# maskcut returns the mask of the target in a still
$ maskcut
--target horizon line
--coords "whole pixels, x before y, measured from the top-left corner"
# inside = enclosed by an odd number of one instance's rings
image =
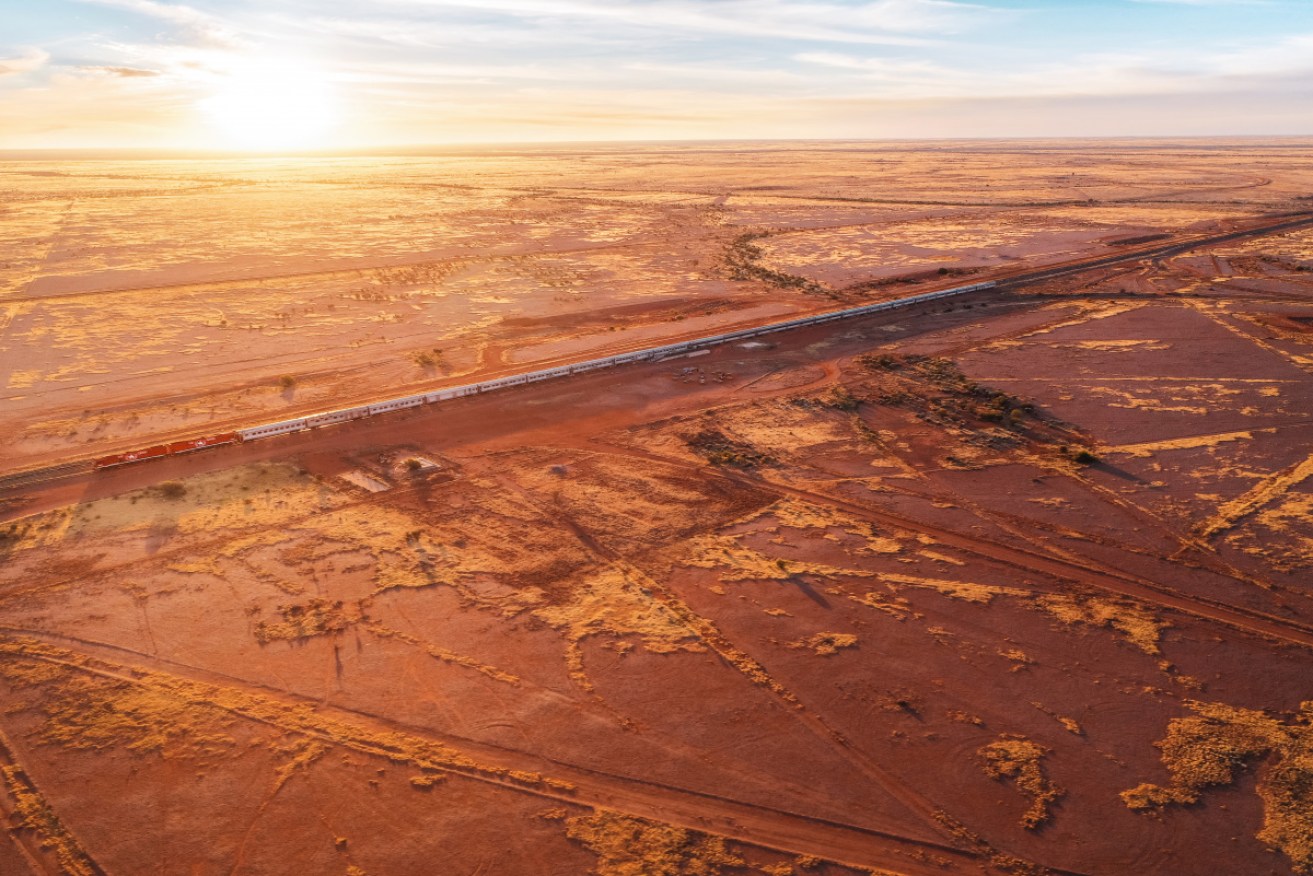
[[[630,146],[704,146],[746,144],[791,144],[832,145],[922,143],[929,144],[966,143],[1050,143],[1139,142],[1313,141],[1311,134],[1208,134],[1144,135],[1140,134],[980,136],[938,137],[776,138],[627,138],[579,140],[537,140],[383,145],[316,149],[251,150],[178,147],[105,146],[83,147],[0,147],[0,160],[20,160],[58,157],[94,160],[98,158],[211,159],[325,158],[458,153],[485,150],[611,148]]]

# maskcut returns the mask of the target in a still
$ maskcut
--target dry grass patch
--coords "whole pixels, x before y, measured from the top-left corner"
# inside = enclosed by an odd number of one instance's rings
[[[591,815],[570,817],[565,820],[567,836],[583,845],[599,858],[594,873],[600,876],[715,876],[727,868],[745,867],[747,862],[727,848],[724,839],[606,810],[597,810]]]
[[[813,575],[824,578],[841,577],[873,577],[875,572],[861,569],[837,567],[826,564],[770,557],[752,548],[740,545],[731,537],[705,537],[692,541],[690,553],[682,562],[689,566],[719,570],[720,580],[726,582],[753,580],[788,580],[798,575]]]
[[[1285,495],[1259,511],[1226,536],[1226,543],[1248,554],[1264,559],[1280,571],[1291,572],[1313,567],[1313,494],[1301,492]]]
[[[1171,778],[1170,785],[1141,784],[1120,794],[1130,809],[1148,810],[1172,804],[1185,805],[1196,803],[1206,788],[1231,784],[1240,770],[1247,769],[1262,758],[1272,761],[1258,779],[1258,793],[1264,804],[1264,823],[1257,838],[1283,851],[1298,873],[1313,873],[1313,757],[1313,701],[1303,703],[1293,723],[1283,723],[1261,711],[1193,701],[1186,704],[1196,714],[1171,720],[1165,738],[1157,743]]]
[[[645,460],[599,453],[577,455],[566,465],[554,465],[560,458],[552,454],[525,454],[512,458],[514,480],[528,488],[546,519],[559,528],[562,521],[579,527],[614,550],[624,551],[675,542],[722,525],[727,518],[738,518],[767,504],[772,498],[752,487],[725,478],[709,478],[699,472]]]
[[[296,641],[317,636],[340,633],[362,618],[360,605],[346,605],[340,600],[332,601],[320,598],[314,598],[305,603],[279,605],[277,611],[283,620],[275,622],[258,621],[255,628],[255,638],[263,644],[277,640]]]
[[[69,748],[99,750],[121,748],[140,753],[157,753],[166,758],[206,758],[226,755],[236,744],[236,740],[222,730],[231,723],[230,717],[219,710],[146,687],[83,672],[56,662],[21,659],[0,659],[0,675],[17,688],[35,688],[41,692],[40,707],[46,716],[36,736],[43,742]]]
[[[101,871],[86,854],[24,771],[16,765],[2,765],[0,769],[1,785],[13,802],[13,809],[10,815],[10,831],[29,830],[35,834],[41,847],[53,854],[64,876],[97,876]]]
[[[1029,591],[1008,587],[942,579],[935,579],[891,573],[880,573],[880,580],[895,590],[900,586],[934,590],[949,598],[987,605],[997,596],[1028,596]]]
[[[1168,627],[1167,623],[1159,619],[1144,607],[1125,601],[1102,597],[1050,594],[1039,597],[1038,606],[1067,625],[1082,625],[1097,628],[1112,628],[1118,632],[1128,641],[1147,654],[1156,655],[1161,652],[1158,646],[1162,630]]]
[[[83,536],[167,532],[171,537],[197,535],[259,527],[283,527],[288,519],[322,513],[348,501],[349,497],[323,485],[291,465],[261,463],[175,481],[26,518],[8,525],[10,551],[46,548]]]
[[[1051,815],[1050,807],[1066,793],[1050,782],[1044,774],[1042,761],[1048,750],[1023,736],[1005,735],[978,750],[983,771],[994,780],[1011,779],[1016,788],[1031,799],[1031,804],[1020,820],[1025,829],[1032,830],[1047,822]]]
[[[400,641],[423,650],[435,659],[441,662],[459,666],[476,671],[494,680],[518,687],[521,681],[519,677],[490,665],[482,663],[470,657],[452,652],[448,650],[426,642],[414,636],[371,622],[364,626],[369,632],[381,638]]]
[[[216,730],[238,718],[427,772],[458,771],[478,776],[565,791],[573,790],[572,784],[536,774],[482,764],[440,742],[395,731],[377,729],[336,716],[306,702],[281,700],[242,689],[214,685],[153,671],[126,667],[27,639],[0,640],[0,670],[16,685],[36,684],[53,706],[45,707],[52,717],[45,730],[50,740],[78,747],[123,747],[140,751],[159,750],[165,757],[229,753],[236,741]],[[80,716],[89,703],[109,702],[108,717]],[[114,714],[120,711],[128,713],[121,719]]]
[[[819,632],[811,636],[789,643],[788,647],[795,649],[808,649],[820,656],[828,656],[836,654],[842,649],[857,647],[858,639],[857,635],[834,632]]]
[[[770,455],[759,450],[750,443],[731,438],[718,429],[707,428],[685,437],[685,441],[688,447],[712,465],[746,469],[773,464],[776,460]]]
[[[704,650],[698,634],[665,606],[654,599],[638,573],[614,567],[604,567],[591,572],[575,583],[568,598],[560,603],[533,609],[532,615],[561,632],[567,640],[567,663],[571,677],[585,690],[593,690],[584,670],[581,643],[586,638],[597,636],[636,636],[645,650],[654,653]]]

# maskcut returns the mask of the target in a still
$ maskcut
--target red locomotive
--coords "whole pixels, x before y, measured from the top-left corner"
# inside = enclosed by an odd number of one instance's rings
[[[149,448],[103,457],[94,461],[94,468],[100,469],[139,462],[171,455],[193,452],[210,447],[241,442],[237,432],[230,432],[216,435],[158,445]]]

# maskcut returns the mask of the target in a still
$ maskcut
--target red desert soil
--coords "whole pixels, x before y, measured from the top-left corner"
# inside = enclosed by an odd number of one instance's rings
[[[1299,231],[722,347],[699,357],[593,374],[322,430],[0,491],[0,805],[8,819],[0,873],[693,874],[1293,874],[1313,871],[1313,447],[1313,231]],[[1098,254],[1159,234],[1207,231],[1302,208],[1313,175],[1307,144],[994,144],[818,149],[555,152],[305,163],[89,164],[0,166],[15,193],[0,220],[14,255],[4,270],[5,473],[155,438],[497,371],[909,291],[1010,266]],[[917,176],[949,150],[952,172]]]

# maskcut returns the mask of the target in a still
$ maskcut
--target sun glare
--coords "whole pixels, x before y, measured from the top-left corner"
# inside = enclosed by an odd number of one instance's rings
[[[320,72],[302,65],[287,63],[259,63],[246,66],[220,83],[213,95],[201,104],[211,124],[229,147],[251,150],[273,150],[327,146],[326,138],[338,121],[338,109],[333,89]]]

